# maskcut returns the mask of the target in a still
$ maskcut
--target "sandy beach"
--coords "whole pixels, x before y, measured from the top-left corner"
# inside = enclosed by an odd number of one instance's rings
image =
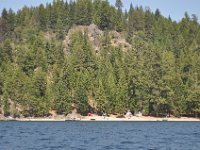
[[[113,115],[113,116],[108,117],[98,116],[88,116],[81,118],[81,121],[200,121],[200,119],[198,118],[191,118],[187,117],[175,118],[174,117],[168,118],[155,117],[149,116],[138,116],[140,117],[135,116],[122,118],[117,118],[117,117]]]
[[[164,118],[160,117],[144,116],[133,116],[129,117],[119,118],[115,115],[111,115],[108,117],[95,115],[91,116],[80,116],[80,115],[77,117],[66,117],[64,116],[60,118],[26,118],[0,118],[0,121],[20,121],[24,122],[29,121],[37,121],[46,122],[50,122],[57,121],[55,122],[62,121],[148,121],[182,121],[200,121],[200,119],[198,118],[183,117],[179,118],[174,117]]]

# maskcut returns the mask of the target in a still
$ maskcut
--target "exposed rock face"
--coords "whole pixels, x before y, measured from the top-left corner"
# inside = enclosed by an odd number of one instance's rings
[[[68,32],[68,33],[65,38],[63,42],[64,50],[63,50],[65,55],[67,55],[69,50],[70,38],[73,33],[77,31],[82,31],[83,33],[84,29],[84,26],[74,26],[76,27],[72,27]]]
[[[75,32],[80,31],[82,32],[87,31],[89,39],[92,44],[93,47],[96,52],[97,53],[98,53],[100,49],[101,39],[103,35],[103,31],[98,28],[95,24],[92,24],[88,26],[75,26],[71,28],[66,36],[64,41],[63,42],[64,48],[64,52],[67,56],[69,49],[70,39],[71,35]],[[124,52],[125,50],[125,52],[129,49],[131,49],[131,45],[127,42],[126,41],[121,35],[121,34],[115,31],[110,31],[109,36],[110,34],[111,40],[111,42],[112,46],[117,47],[121,47]]]
[[[91,108],[95,110],[97,110],[97,103],[93,97],[91,96],[89,96],[88,99],[88,103]]]
[[[126,53],[127,50],[132,48],[132,46],[124,39],[126,38],[124,38],[120,35],[121,34],[115,31],[112,31],[111,33],[110,31],[111,41],[112,46],[119,47],[121,47],[123,51],[125,51]]]
[[[55,33],[51,32],[46,32],[44,36],[44,37],[47,41],[51,41],[50,40],[55,38],[56,37]]]
[[[100,48],[100,44],[101,36],[103,35],[103,31],[102,31],[99,29],[98,28],[96,25],[92,24],[89,26],[88,27],[88,35],[91,42],[96,52],[98,53]]]
[[[80,26],[72,27],[68,32],[67,36],[65,38],[64,43],[63,41],[64,47],[64,53],[67,54],[69,49],[68,46],[69,48],[70,41],[70,37],[74,32],[79,31],[85,32],[84,31],[86,30],[88,32],[88,36],[90,41],[91,42],[93,47],[97,52],[99,51],[100,43],[101,36],[103,35],[103,31],[102,31],[99,29],[98,28],[95,24],[91,24],[90,26]]]

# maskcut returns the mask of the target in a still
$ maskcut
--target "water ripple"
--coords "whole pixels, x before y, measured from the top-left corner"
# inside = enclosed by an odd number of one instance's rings
[[[5,150],[39,150],[43,149],[48,150],[198,150],[200,146],[199,140],[200,138],[200,124],[192,122],[150,122],[130,122],[126,123],[122,122],[57,122],[26,122],[22,123],[18,122],[6,122],[4,123],[0,123],[0,149]]]

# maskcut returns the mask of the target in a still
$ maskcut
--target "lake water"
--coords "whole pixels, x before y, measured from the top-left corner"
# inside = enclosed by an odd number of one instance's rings
[[[200,122],[0,122],[0,150],[200,150]]]

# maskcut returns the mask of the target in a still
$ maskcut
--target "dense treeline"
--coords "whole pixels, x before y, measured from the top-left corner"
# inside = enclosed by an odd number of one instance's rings
[[[24,116],[47,116],[50,110],[55,110],[61,114],[69,113],[74,107],[82,114],[93,111],[99,113],[105,112],[110,113],[125,113],[128,109],[133,112],[142,111],[147,115],[171,115],[180,116],[184,115],[189,116],[200,116],[200,27],[196,15],[189,16],[186,12],[184,18],[179,22],[172,21],[170,17],[166,18],[162,16],[158,9],[154,14],[149,8],[135,7],[132,3],[128,11],[122,11],[123,5],[121,0],[116,0],[115,6],[110,5],[107,0],[79,0],[67,2],[61,0],[57,0],[50,4],[29,8],[25,7],[16,13],[11,10],[3,9],[0,20],[0,112],[5,115]],[[63,50],[64,48],[63,41],[69,30],[78,25],[82,25],[86,26],[94,23],[104,32],[100,39],[99,50],[97,53],[89,39],[87,31],[76,31],[70,36],[69,49],[65,54]],[[110,31],[117,31],[132,47],[124,50],[120,45],[114,45],[111,41],[112,37]]]

